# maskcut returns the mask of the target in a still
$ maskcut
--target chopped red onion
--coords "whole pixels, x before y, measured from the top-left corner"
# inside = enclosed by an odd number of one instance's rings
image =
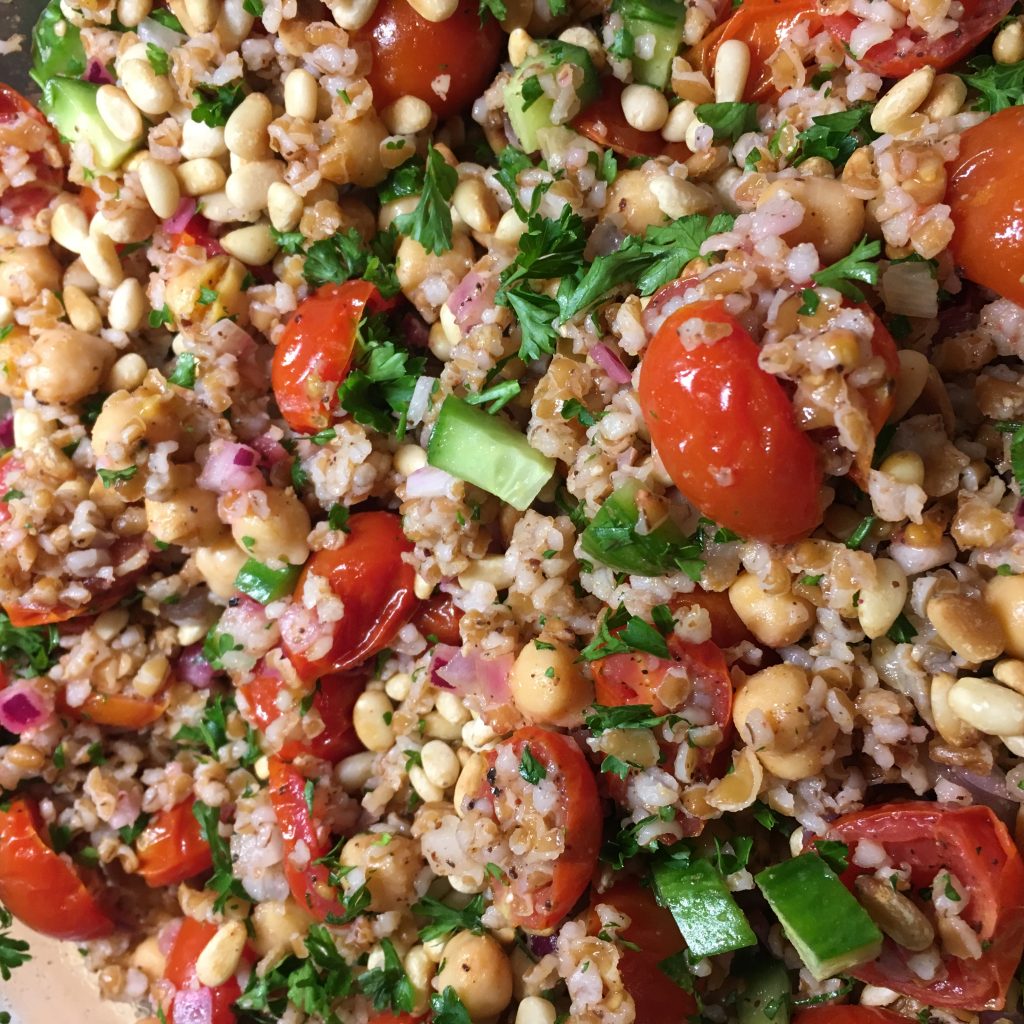
[[[261,457],[261,463],[266,466],[271,467],[288,458],[288,452],[280,442],[280,439],[268,432],[254,439],[252,443],[254,448],[258,451]]]
[[[9,413],[0,420],[0,447],[5,448],[14,448],[13,414]]]
[[[110,74],[107,68],[98,59],[91,59],[89,63],[84,77],[86,81],[94,84],[101,85],[114,84],[114,79]]]
[[[0,725],[8,731],[17,735],[40,728],[48,723],[53,713],[53,704],[39,692],[33,680],[24,680],[8,686],[0,692]]]
[[[208,457],[197,482],[200,487],[220,493],[231,491],[245,491],[264,488],[265,484],[263,476],[255,466],[258,460],[258,454],[252,447],[218,439],[211,443]]]
[[[402,317],[400,323],[402,333],[407,345],[414,348],[427,348],[429,341],[429,329],[421,317],[414,313],[410,312]]]
[[[183,197],[180,202],[178,208],[172,216],[163,222],[162,227],[167,234],[176,234],[182,232],[196,212],[198,202],[193,198]]]
[[[1013,517],[1015,529],[1024,529],[1024,500],[1017,503],[1017,505],[1014,511]]]
[[[591,346],[589,353],[593,359],[615,383],[622,384],[627,384],[631,382],[632,377],[631,373],[618,356],[607,346],[603,343],[597,343]]]
[[[493,305],[498,285],[498,279],[493,275],[485,275],[472,270],[462,280],[449,296],[446,305],[453,314],[456,322],[460,328],[466,330],[480,323],[484,312]]]
[[[176,675],[183,681],[199,689],[207,689],[212,685],[215,675],[215,671],[203,656],[201,643],[195,643],[183,649],[178,658],[176,665]]]
[[[511,690],[509,684],[509,677],[514,659],[509,654],[490,659],[478,654],[466,656],[459,652],[444,667],[437,670],[438,676],[452,688],[464,696],[474,696],[480,698],[485,707],[493,707],[511,702]]]
[[[183,924],[183,918],[176,918],[159,929],[156,937],[158,949],[166,957],[171,951]]]
[[[433,466],[426,466],[412,472],[406,480],[406,498],[429,498],[451,496],[451,485],[455,482],[453,477],[445,471]]]
[[[528,935],[527,942],[530,952],[538,959],[555,952],[557,941],[557,935]]]
[[[430,665],[430,677],[432,685],[441,689],[453,690],[454,686],[442,677],[441,672],[459,652],[460,648],[450,645],[438,643],[433,649]]]
[[[251,467],[257,464],[258,458],[258,454],[255,449],[240,444],[234,454],[233,463],[235,466],[246,467]]]
[[[196,990],[181,989],[177,991],[174,1000],[171,1024],[212,1024],[213,1005],[212,990],[207,987],[202,987]]]

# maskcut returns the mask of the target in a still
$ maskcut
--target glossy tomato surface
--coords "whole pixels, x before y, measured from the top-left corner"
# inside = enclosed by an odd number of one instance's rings
[[[921,31],[905,27],[896,30],[892,38],[870,48],[857,60],[864,69],[886,78],[902,78],[921,67],[928,65],[939,71],[946,69],[968,55],[998,24],[1009,12],[1013,5],[1013,0],[964,0],[965,13],[954,31],[933,40],[928,39]],[[861,19],[850,12],[840,15],[823,17],[824,25],[834,37],[844,44],[849,44],[853,32],[861,23]]]
[[[657,904],[652,892],[634,878],[625,878],[603,893],[592,893],[588,921],[589,930],[594,933],[601,929],[595,909],[599,904],[609,905],[630,918],[629,927],[615,932],[628,943],[622,945],[618,967],[624,983],[636,1006],[636,1020],[645,1024],[678,1024],[697,1012],[698,1006],[694,997],[680,988],[659,966],[662,961],[683,951],[685,943],[670,912]]]
[[[344,603],[345,615],[330,627],[332,641],[327,653],[311,659],[299,648],[286,623],[282,645],[301,678],[312,680],[332,672],[340,672],[355,667],[387,646],[398,631],[414,614],[419,604],[414,592],[415,571],[401,556],[413,548],[402,531],[400,516],[390,512],[376,511],[353,514],[348,521],[348,537],[340,548],[319,550],[307,561],[296,587],[296,593],[302,593],[305,579],[311,573],[327,579],[332,590]],[[294,606],[286,614],[302,615],[302,609]]]
[[[656,449],[676,486],[705,516],[745,537],[783,544],[808,535],[822,520],[819,492],[823,474],[815,445],[797,426],[792,405],[779,380],[758,367],[758,345],[720,302],[700,301],[681,308],[668,317],[648,346],[641,368],[639,391],[644,417]],[[703,332],[707,340],[694,340],[693,331]]]
[[[823,1005],[801,1011],[793,1019],[792,1024],[907,1024],[908,1019],[887,1009],[882,1008],[847,1005]]]
[[[43,934],[62,939],[82,941],[98,938],[111,933],[115,926],[85,884],[68,857],[56,853],[43,838],[43,823],[36,803],[25,796],[11,800],[7,807],[0,806],[0,901],[12,914],[29,927]]]
[[[452,16],[440,22],[430,22],[420,16],[406,0],[381,0],[368,24],[353,35],[354,40],[369,43],[372,54],[372,67],[367,77],[373,89],[374,104],[378,111],[405,95],[413,95],[428,103],[438,117],[447,117],[458,113],[471,105],[491,83],[500,58],[504,37],[500,25],[490,15],[481,20],[481,11],[475,0],[463,0]]]
[[[940,973],[931,982],[925,982],[907,966],[908,953],[886,938],[880,958],[851,970],[852,975],[870,984],[887,987],[934,1006],[947,1006],[970,1010],[1001,1009],[1024,950],[1024,862],[1006,828],[989,808],[981,806],[963,808],[916,802],[877,806],[836,819],[827,836],[851,845],[862,839],[882,846],[894,863],[910,865],[911,892],[931,886],[939,870],[948,869],[967,888],[970,897],[961,915],[977,934],[984,951],[979,959],[965,960],[945,955]],[[842,877],[849,888],[863,871],[852,864]]]
[[[379,311],[384,304],[375,286],[363,280],[324,285],[301,302],[287,323],[273,355],[271,379],[275,400],[289,426],[299,433],[313,434],[329,426],[338,403],[338,387],[348,374],[354,351],[358,326],[365,313]]]
[[[151,888],[177,884],[212,869],[211,848],[201,834],[199,824],[193,812],[195,797],[189,797],[184,801],[155,815],[136,840],[136,850],[139,861],[138,872]]]
[[[461,638],[459,624],[463,615],[462,610],[456,607],[452,598],[444,594],[435,594],[421,604],[412,619],[412,623],[429,642],[438,642],[450,645],[461,645]]]
[[[707,591],[698,586],[692,592],[678,596],[670,603],[673,610],[690,607],[696,605],[706,610],[710,620],[712,642],[720,648],[733,647],[744,641],[753,643],[757,641],[734,609],[726,591]]]
[[[959,157],[951,164],[946,198],[955,227],[951,249],[957,264],[967,277],[1020,305],[1024,304],[1024,185],[1020,170],[1024,156],[1024,107],[1009,107],[961,134]]]
[[[504,904],[514,924],[529,932],[546,933],[554,929],[586,891],[597,863],[602,831],[602,811],[595,778],[588,761],[573,738],[538,727],[528,727],[516,731],[502,746],[510,746],[517,761],[521,761],[525,748],[544,766],[546,780],[554,784],[559,796],[555,813],[563,828],[565,846],[555,865],[551,882],[541,889],[528,890],[533,909],[528,913],[519,914],[510,908],[509,900],[512,894],[529,886],[529,870],[525,862],[515,873],[516,879],[491,879],[490,885],[495,902]],[[485,755],[491,767],[495,764],[499,753],[496,748]],[[488,782],[484,779],[480,795],[483,801],[489,800]],[[524,805],[524,813],[533,813]]]
[[[208,1024],[234,1024],[237,1019],[232,1006],[242,993],[236,976],[215,987],[201,986],[196,977],[196,960],[217,930],[217,923],[201,922],[185,916],[175,937],[167,958],[163,977],[177,990],[165,1018],[172,1024],[182,1022]]]

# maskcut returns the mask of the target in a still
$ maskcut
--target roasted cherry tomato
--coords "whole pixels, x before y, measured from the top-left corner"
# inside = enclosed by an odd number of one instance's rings
[[[180,232],[174,233],[171,237],[172,248],[176,249],[186,246],[198,246],[203,248],[210,257],[225,253],[219,241],[214,235],[211,223],[198,212],[191,217]]]
[[[12,914],[29,927],[43,934],[62,939],[84,941],[101,937],[113,932],[114,925],[85,884],[68,857],[57,853],[45,842],[42,819],[35,801],[25,797],[16,797],[5,807],[0,804],[0,901]]]
[[[649,344],[642,363],[639,389],[641,406],[653,442],[675,485],[704,514],[742,536],[783,544],[808,535],[822,520],[819,498],[822,474],[817,448],[796,423],[793,407],[779,380],[758,366],[758,345],[719,301],[700,301],[681,308],[667,318]],[[707,340],[693,336],[693,331],[705,331]],[[684,343],[680,336],[681,329],[689,335]]]
[[[195,797],[191,797],[167,810],[162,810],[147,824],[135,842],[139,863],[138,872],[150,887],[174,885],[212,869],[211,848],[201,834],[199,824],[193,812]]]
[[[555,794],[554,806],[543,815],[546,825],[564,836],[565,849],[550,867],[550,877],[538,888],[534,868],[527,859],[506,877],[490,880],[493,899],[513,924],[533,933],[550,933],[570,911],[587,888],[596,865],[601,840],[602,812],[595,778],[588,761],[572,738],[538,727],[522,728],[485,755],[490,769],[494,768],[501,750],[510,750],[518,767],[527,749],[545,771],[539,784],[554,786]],[[477,797],[479,808],[488,808],[504,832],[510,832],[521,824],[523,814],[538,815],[530,790],[532,785],[516,772],[506,785],[483,778]]]
[[[904,78],[918,68],[929,65],[940,71],[951,66],[969,54],[982,39],[992,31],[1013,6],[1013,0],[964,0],[965,12],[956,29],[934,40],[929,40],[923,32],[905,26],[896,30],[892,38],[869,48],[867,52],[857,60],[865,70],[887,78]],[[826,16],[822,19],[829,32],[844,45],[848,45],[855,29],[863,22],[851,12],[840,15]]]
[[[1006,108],[961,134],[959,154],[950,171],[946,198],[955,227],[950,249],[967,277],[1020,305],[1024,305],[1024,190],[1020,175],[1021,162],[1024,158],[1024,106]]]
[[[462,645],[459,625],[463,615],[462,610],[456,607],[451,597],[444,594],[436,594],[421,604],[411,621],[422,635],[432,642],[436,641],[448,645]]]
[[[297,769],[275,756],[269,759],[269,795],[282,835],[285,849],[284,872],[293,898],[321,922],[330,914],[339,914],[340,906],[326,866],[315,862],[329,852],[330,844],[328,836],[311,811],[306,796],[306,779]],[[304,846],[304,854],[309,856],[305,868],[298,868],[292,863],[291,855],[301,841]]]
[[[814,0],[746,0],[742,5],[735,7],[730,17],[711,32],[686,55],[693,67],[701,69],[712,82],[715,58],[722,42],[732,39],[739,39],[747,44],[750,51],[751,64],[743,99],[749,102],[769,100],[777,95],[768,61],[783,41],[800,22],[807,22],[811,36],[821,29],[821,20],[815,9]]]
[[[365,313],[377,312],[388,307],[376,287],[366,281],[354,280],[340,285],[326,284],[301,302],[287,323],[282,336],[275,349],[271,373],[271,382],[277,404],[289,426],[299,433],[313,434],[329,426],[338,402],[338,387],[348,374],[353,355],[358,326]]]
[[[931,886],[940,871],[949,870],[966,889],[969,897],[960,916],[976,933],[983,951],[979,959],[963,959],[944,955],[941,969],[932,981],[923,981],[907,964],[912,954],[887,938],[878,959],[850,970],[854,976],[870,984],[887,987],[933,1006],[949,1006],[964,1010],[1003,1009],[1008,988],[1024,953],[1024,861],[1006,828],[989,807],[979,806],[962,808],[930,803],[885,804],[841,817],[831,824],[826,837],[847,843],[854,853],[856,843],[862,839],[883,848],[894,864],[907,865],[911,870],[909,896],[928,914],[930,906],[915,895]],[[852,862],[842,879],[851,889],[857,876],[868,872],[858,867]]]
[[[579,133],[602,145],[609,146],[618,154],[629,157],[641,156],[656,157],[664,155],[675,161],[683,162],[693,154],[683,143],[667,143],[659,132],[637,130],[626,121],[621,105],[622,83],[610,76],[603,80],[601,95],[589,104],[574,118],[572,125]]]
[[[296,593],[302,593],[305,579],[311,573],[327,579],[333,591],[344,603],[344,616],[329,627],[334,641],[326,653],[310,661],[298,646],[289,630],[289,618],[301,616],[309,612],[296,603],[284,615],[282,646],[299,675],[308,680],[355,667],[387,646],[396,633],[413,615],[420,603],[414,593],[415,571],[401,557],[413,548],[402,531],[400,517],[391,512],[377,511],[353,514],[347,523],[349,534],[341,548],[319,550],[307,562],[296,586]]]
[[[439,22],[428,21],[421,17],[406,0],[381,0],[368,24],[353,35],[353,41],[368,43],[372,53],[372,65],[367,77],[373,89],[374,106],[379,110],[405,95],[413,95],[428,103],[437,116],[443,118],[457,114],[471,104],[491,82],[499,61],[504,35],[497,21],[488,15],[482,19],[476,0],[463,0],[451,17]]]
[[[116,694],[112,695],[94,693],[90,694],[83,704],[74,708],[68,707],[62,693],[58,703],[61,711],[75,718],[114,728],[137,730],[145,728],[156,722],[163,714],[169,705],[169,698],[147,699]]]
[[[215,987],[201,986],[196,977],[196,962],[200,954],[218,929],[215,923],[198,921],[185,916],[170,948],[163,976],[177,990],[166,1013],[166,1019],[172,1024],[189,1024],[194,1021],[206,1024],[235,1024],[237,1018],[231,1005],[242,993],[236,976]],[[246,953],[243,959],[250,960],[251,956]]]
[[[889,1010],[881,1008],[852,1005],[823,1005],[804,1010],[794,1018],[792,1024],[908,1024],[908,1019]]]
[[[617,882],[606,892],[591,894],[588,930],[595,934],[602,928],[595,909],[598,904],[609,905],[630,918],[630,927],[615,931],[626,942],[622,945],[618,966],[622,979],[636,1006],[636,1021],[645,1024],[680,1024],[698,1011],[696,1000],[677,985],[659,966],[660,962],[685,950],[685,943],[670,912],[657,904],[652,892],[632,877]]]
[[[304,752],[335,763],[363,749],[362,745],[355,734],[352,718],[353,707],[367,680],[367,672],[357,669],[349,672],[325,675],[319,679],[313,697],[311,706],[318,711],[325,727],[322,732],[308,740],[288,739],[277,753],[283,761],[291,761]],[[280,676],[272,670],[264,668],[251,680],[240,687],[249,707],[247,718],[253,726],[263,732],[280,717],[281,712],[277,704],[277,698],[284,683]]]
[[[35,173],[35,180],[25,184],[6,188],[0,196],[0,221],[14,225],[31,218],[48,205],[61,189],[64,177],[63,160],[56,133],[43,116],[28,100],[8,85],[0,83],[0,147],[15,149],[27,155],[27,161]]]
[[[707,591],[697,586],[692,592],[679,595],[670,602],[673,610],[695,605],[702,607],[708,612],[711,624],[711,641],[720,648],[734,647],[744,641],[756,643],[756,639],[743,622],[733,607],[727,591]]]

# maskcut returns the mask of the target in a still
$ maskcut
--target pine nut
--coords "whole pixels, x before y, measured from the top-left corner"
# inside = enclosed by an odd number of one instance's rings
[[[455,753],[449,745],[439,740],[429,740],[421,750],[421,758],[423,770],[428,780],[434,785],[443,791],[455,785],[461,772],[461,766]]]
[[[121,64],[120,73],[122,85],[129,98],[139,110],[148,115],[157,116],[167,113],[173,105],[175,97],[170,81],[165,77],[156,75],[148,60],[130,59]]]
[[[51,221],[51,235],[58,244],[73,253],[80,254],[88,237],[88,219],[84,211],[75,202],[65,202],[57,206],[53,213]]]
[[[169,671],[169,662],[165,655],[156,655],[145,662],[138,671],[132,683],[134,691],[143,698],[152,698],[162,687]]]
[[[131,391],[140,386],[148,370],[148,365],[143,357],[136,353],[127,353],[119,358],[114,364],[107,378],[107,386],[110,391],[125,390]]]
[[[898,892],[887,882],[872,875],[864,875],[857,878],[855,888],[859,900],[878,927],[899,945],[911,950],[919,952],[929,948],[934,940],[935,932],[929,920],[913,902]]]
[[[1001,29],[993,41],[992,54],[996,63],[1003,65],[1015,64],[1024,59],[1024,26],[1019,19],[1011,22]]]
[[[649,188],[656,200],[659,208],[667,217],[674,220],[709,209],[712,204],[711,199],[705,191],[696,184],[669,174],[664,173],[650,179]]]
[[[452,724],[461,726],[469,721],[472,717],[461,698],[456,693],[449,691],[440,691],[435,700],[435,708],[440,716]]]
[[[1005,640],[1001,624],[984,602],[960,594],[943,594],[929,601],[926,608],[926,614],[942,640],[956,653],[969,662],[980,663],[997,657],[1004,652]]]
[[[460,217],[471,230],[487,234],[494,232],[499,222],[501,210],[495,197],[480,178],[469,178],[459,183],[453,194],[452,203]]]
[[[871,128],[882,134],[898,132],[904,119],[920,107],[930,93],[935,77],[935,68],[925,65],[898,82],[879,100],[871,114]]]
[[[428,1007],[427,1003],[430,992],[430,982],[435,972],[435,963],[426,952],[423,945],[418,945],[410,949],[403,962],[406,973],[415,993],[415,1000],[411,1011],[415,1014],[423,1013]]]
[[[900,484],[922,486],[925,478],[925,468],[923,460],[918,453],[911,451],[898,451],[888,456],[879,467],[880,471]]]
[[[931,707],[936,729],[941,737],[952,746],[962,748],[974,745],[980,738],[978,731],[967,724],[955,714],[949,704],[949,693],[956,681],[954,677],[947,673],[939,673],[933,677],[930,688]]]
[[[525,29],[516,28],[509,34],[508,45],[508,54],[510,63],[515,67],[519,66],[530,56],[538,52],[538,48],[530,35]]]
[[[425,803],[436,803],[442,800],[444,796],[443,790],[431,782],[422,767],[418,765],[414,765],[409,769],[408,776],[413,789]]]
[[[453,803],[457,814],[461,817],[465,814],[465,801],[474,799],[484,779],[487,766],[487,762],[481,754],[475,753],[467,761],[463,767],[455,786],[453,797]]]
[[[200,984],[213,988],[223,984],[230,979],[238,967],[247,938],[246,927],[242,921],[234,920],[221,925],[197,957],[195,968],[196,977]]]
[[[135,28],[150,14],[152,7],[152,0],[118,0],[117,9],[118,20],[127,28]]]
[[[626,86],[621,95],[621,107],[626,120],[633,128],[642,131],[660,131],[667,122],[669,112],[667,99],[662,92],[649,86],[634,83]]]
[[[412,95],[406,95],[401,97],[382,111],[381,116],[388,130],[394,135],[412,135],[424,130],[430,125],[433,115],[431,108],[424,100]]]
[[[555,1024],[557,1013],[555,1006],[550,1000],[537,996],[527,996],[520,1001],[516,1011],[515,1024]]]
[[[273,110],[270,100],[261,93],[250,93],[230,115],[224,127],[224,136],[225,144],[229,152],[245,160],[254,161],[266,158],[269,154],[269,138],[267,131],[273,118]]]
[[[275,229],[282,232],[286,232],[294,230],[300,222],[304,207],[303,199],[286,183],[282,181],[276,181],[271,183],[267,191],[267,208],[270,221]]]
[[[125,91],[111,84],[104,84],[98,90],[96,96],[97,109],[104,123],[117,138],[126,142],[133,142],[142,136],[144,128],[141,112],[130,99]]]
[[[147,309],[146,297],[140,282],[134,278],[126,278],[114,290],[109,303],[107,317],[109,325],[114,329],[129,332],[137,330],[140,326]]]
[[[923,108],[925,114],[931,119],[936,121],[954,115],[960,111],[967,97],[967,86],[959,76],[945,73],[936,76],[935,80]]]
[[[392,703],[382,691],[364,691],[357,699],[353,709],[353,725],[358,738],[368,750],[380,753],[389,750],[394,743],[394,730],[390,721],[394,710]]]
[[[285,167],[279,160],[265,160],[245,163],[228,176],[225,186],[225,193],[229,201],[239,209],[245,212],[254,212],[266,209],[270,184],[283,180]]]
[[[393,675],[385,682],[384,690],[388,697],[392,700],[399,703],[408,697],[412,687],[412,678],[408,673],[402,672],[398,672]]]
[[[318,85],[316,79],[305,69],[297,68],[288,73],[284,81],[284,98],[285,112],[290,116],[308,121],[315,121],[318,107]]]
[[[987,603],[1001,623],[1007,640],[1006,653],[1018,658],[1024,658],[1024,576],[995,576],[986,584],[985,593]]]
[[[397,472],[404,476],[408,476],[427,465],[427,458],[425,450],[417,444],[403,444],[396,450],[394,458],[394,466]]]
[[[478,582],[490,584],[498,590],[506,589],[510,586],[514,578],[513,573],[507,568],[504,556],[500,555],[486,555],[471,562],[467,569],[458,575],[459,585],[467,588]]]
[[[377,754],[371,751],[366,751],[351,756],[345,759],[338,765],[337,772],[339,781],[345,792],[352,794],[360,792],[373,774],[376,764]]]
[[[91,235],[82,247],[81,258],[86,268],[102,287],[114,288],[123,280],[124,274],[117,253],[114,241],[105,235]]]
[[[607,62],[605,51],[596,34],[588,28],[581,26],[572,26],[559,33],[559,41],[567,42],[585,49],[599,69],[603,68]]]
[[[253,266],[261,266],[270,262],[278,252],[278,246],[271,234],[269,223],[263,222],[230,231],[219,240],[224,250],[244,263]]]
[[[330,6],[335,23],[347,31],[351,32],[360,29],[370,20],[374,13],[377,5],[377,0],[331,0]]]
[[[953,712],[969,725],[988,735],[1009,736],[1024,734],[1024,697],[996,682],[972,677],[965,677],[958,680],[951,688],[948,695],[949,705]]]
[[[162,219],[167,219],[175,213],[180,203],[181,193],[177,177],[168,165],[147,156],[139,165],[138,172],[141,186],[146,199],[154,213]]]
[[[874,583],[861,588],[857,606],[857,618],[868,639],[874,639],[885,635],[902,611],[907,597],[907,576],[898,563],[890,559],[879,559],[875,561],[876,579]]]
[[[472,750],[479,751],[489,747],[497,738],[497,733],[489,726],[478,719],[472,719],[463,726],[462,733],[463,742]]]
[[[687,130],[696,117],[695,112],[696,104],[688,100],[682,100],[670,110],[667,120],[661,131],[662,136],[666,141],[675,142],[681,142],[685,140]]]
[[[459,5],[459,0],[410,0],[410,4],[417,13],[426,20],[435,23],[442,22],[453,16]]]
[[[63,292],[63,303],[71,323],[77,330],[92,334],[101,330],[102,322],[99,311],[91,299],[80,287],[73,285],[66,285]]]
[[[227,179],[227,175],[220,162],[212,158],[198,158],[181,163],[177,169],[182,191],[188,196],[204,196],[224,189]]]
[[[31,744],[24,742],[19,742],[8,748],[6,752],[6,760],[13,766],[24,772],[37,772],[47,762],[43,753]]]
[[[213,0],[183,0],[187,16],[199,34],[210,32],[217,23],[218,13],[217,7]]]
[[[426,600],[432,595],[434,586],[417,573],[414,580],[414,594],[421,600]]]
[[[181,154],[183,158],[187,160],[205,157],[219,157],[227,152],[224,126],[209,126],[202,122],[196,121],[189,118],[184,123],[182,130]]]
[[[996,663],[993,669],[993,675],[998,681],[1024,696],[1024,661],[1016,659],[1004,659]]]
[[[716,55],[713,76],[716,102],[738,102],[742,100],[750,68],[751,57],[748,45],[740,39],[732,39],[722,42]]]

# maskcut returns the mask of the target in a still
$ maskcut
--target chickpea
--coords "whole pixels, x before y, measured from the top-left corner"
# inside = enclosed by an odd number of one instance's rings
[[[396,263],[396,272],[403,294],[415,304],[421,299],[420,289],[426,279],[436,276],[446,276],[452,285],[460,280],[469,270],[474,258],[473,244],[467,232],[458,230],[453,233],[452,249],[438,255],[427,252],[416,240],[409,237],[403,238],[397,250]],[[428,308],[430,303],[423,299]]]
[[[853,195],[841,181],[818,177],[800,180],[784,179],[772,183],[760,194],[758,206],[780,194],[786,194],[798,201],[804,208],[804,218],[801,224],[784,235],[785,240],[792,246],[807,242],[814,244],[822,258],[823,263],[832,263],[847,255],[863,235],[866,215],[864,201]]]
[[[615,179],[608,191],[605,205],[602,212],[602,218],[612,218],[621,224],[624,230],[632,234],[642,234],[648,227],[662,225],[668,221],[651,187],[649,178],[639,169],[623,170]]]
[[[344,846],[341,853],[342,866],[358,867],[365,869],[367,887],[371,897],[370,910],[376,913],[406,909],[420,897],[415,885],[426,864],[421,854],[419,842],[405,836],[393,835],[385,845],[378,834],[365,833],[353,837]]]
[[[10,398],[22,398],[25,393],[24,373],[20,365],[23,359],[33,348],[33,340],[27,328],[10,324],[11,329],[5,338],[0,342],[0,393]]]
[[[328,180],[337,184],[351,184],[363,187],[371,187],[380,183],[387,174],[380,157],[380,147],[388,135],[388,130],[372,109],[368,114],[354,120],[341,120],[333,117],[328,121],[331,141],[321,152],[319,163],[321,174]]]
[[[44,288],[56,293],[60,288],[61,268],[55,256],[45,246],[21,247],[4,252],[0,257],[0,296],[18,306],[33,302]]]
[[[736,693],[733,706],[733,719],[738,731],[745,742],[753,746],[761,763],[778,778],[793,781],[808,777],[820,771],[838,731],[835,721],[825,713],[817,722],[807,704],[809,681],[804,669],[790,664],[780,664],[753,674]],[[747,725],[753,713],[761,715],[774,734],[770,744],[760,746],[756,741],[756,721],[753,728]]]
[[[247,272],[245,266],[235,258],[225,255],[218,255],[175,276],[168,284],[165,295],[166,304],[178,321],[184,320],[201,322],[209,326],[226,317],[239,315],[244,303],[241,287]],[[199,302],[203,288],[215,292],[217,297],[210,303],[203,305]]]
[[[742,573],[729,588],[729,601],[739,617],[759,642],[771,647],[782,647],[796,642],[807,632],[815,618],[814,606],[808,601],[792,593],[772,594],[764,591],[758,578],[748,573]]]
[[[238,546],[260,562],[283,562],[298,566],[306,561],[309,551],[307,536],[312,528],[308,513],[292,489],[266,488],[267,514],[265,518],[252,510],[240,516],[232,523],[232,534]]]
[[[144,387],[135,392],[117,391],[107,398],[93,427],[92,444],[98,465],[107,468],[124,467],[133,464],[133,455],[144,440],[150,446],[159,442],[178,439],[181,429],[180,404],[173,395],[149,391]]]
[[[232,537],[225,536],[212,544],[200,547],[194,553],[195,566],[212,593],[226,600],[230,599],[235,593],[234,582],[238,572],[247,559],[247,554],[236,545]]]
[[[97,336],[63,326],[40,332],[32,349],[36,362],[25,370],[25,385],[45,404],[71,404],[95,392],[105,377],[116,356],[113,346]]]
[[[527,717],[539,724],[569,725],[593,701],[593,688],[578,668],[576,651],[561,641],[546,642],[540,641],[529,641],[518,655],[511,671],[510,682],[513,698],[520,711]]]
[[[159,501],[148,498],[144,501],[149,530],[158,541],[190,548],[211,543],[216,540],[221,531],[221,525],[217,513],[217,499],[214,492],[200,488],[194,482],[179,489],[167,500]]]
[[[1024,576],[994,576],[986,585],[985,598],[990,608],[1002,626],[1006,641],[1005,650],[1011,657],[1024,658]]]
[[[256,903],[252,910],[253,943],[258,955],[263,956],[289,948],[293,940],[303,936],[312,920],[309,914],[297,903],[290,898],[283,901],[271,900]]]
[[[464,930],[456,934],[445,946],[442,970],[438,974],[436,983],[440,992],[452,985],[473,1021],[493,1017],[502,1012],[511,1001],[513,989],[512,969],[508,958],[498,942],[488,934],[478,936]]]

